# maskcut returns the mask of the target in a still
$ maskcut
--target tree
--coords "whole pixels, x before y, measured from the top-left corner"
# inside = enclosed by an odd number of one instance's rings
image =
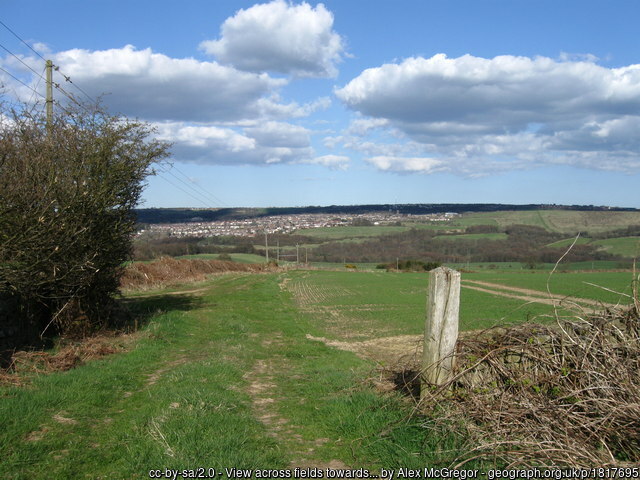
[[[123,262],[129,259],[135,219],[133,210],[139,199],[153,164],[167,157],[169,145],[150,138],[153,132],[148,124],[107,114],[101,107],[82,107],[57,116],[50,125],[46,125],[42,117],[29,114],[26,110],[8,112],[0,110],[0,297],[10,298],[12,304],[17,304],[21,327],[45,331],[50,328],[60,331],[83,333],[105,323],[117,292]]]

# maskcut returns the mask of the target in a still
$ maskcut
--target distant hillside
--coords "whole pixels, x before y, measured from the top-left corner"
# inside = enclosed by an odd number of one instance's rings
[[[372,205],[287,207],[249,208],[194,209],[188,208],[145,208],[136,210],[139,223],[149,224],[168,223],[177,223],[201,221],[212,221],[282,215],[324,213],[322,214],[359,214],[392,211],[404,214],[425,214],[451,212],[455,213],[476,212],[554,210],[593,211],[616,211],[639,212],[639,209],[601,206],[532,204],[522,205],[500,204],[441,204],[384,204]]]

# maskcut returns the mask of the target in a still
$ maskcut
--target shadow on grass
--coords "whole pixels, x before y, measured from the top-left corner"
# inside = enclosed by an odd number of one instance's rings
[[[107,337],[127,332],[133,332],[145,327],[154,316],[171,311],[187,311],[201,307],[206,304],[202,297],[186,294],[159,294],[145,297],[120,299],[105,308],[109,310],[109,323],[90,333],[86,337],[62,336],[54,336],[40,337],[38,328],[21,325],[17,325],[13,329],[0,324],[0,329],[3,333],[0,337],[0,373],[5,369],[10,369],[14,363],[15,356],[25,352],[33,353],[44,352],[55,355],[51,348],[57,346],[66,345],[69,341],[75,345],[84,344],[88,345],[98,336],[106,335]],[[6,337],[7,330],[11,334]]]
[[[160,314],[172,311],[188,311],[202,307],[206,304],[212,305],[200,296],[185,294],[159,294],[150,296],[125,298],[120,301],[127,313],[117,328],[131,331],[139,329],[147,325],[151,318]]]

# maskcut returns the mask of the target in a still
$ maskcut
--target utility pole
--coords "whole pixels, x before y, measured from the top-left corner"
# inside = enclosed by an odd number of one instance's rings
[[[53,83],[52,78],[53,62],[50,60],[46,60],[46,118],[47,126],[50,130],[53,120],[53,88],[52,90]]]
[[[297,264],[301,263],[299,261],[299,246],[300,245],[296,244],[296,264]]]
[[[269,263],[269,258],[268,243],[268,239],[267,232],[265,229],[265,242],[266,258],[266,262]]]
[[[279,265],[280,260],[280,256],[279,243],[279,239],[277,239],[277,247],[276,251],[277,257],[277,262]]]

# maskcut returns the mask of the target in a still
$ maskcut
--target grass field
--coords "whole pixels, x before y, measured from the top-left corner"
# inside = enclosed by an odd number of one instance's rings
[[[227,255],[229,255],[232,261],[243,263],[263,263],[266,261],[265,257],[258,255],[254,254],[238,253],[232,253]],[[187,255],[175,257],[181,259],[207,259],[207,260],[219,258],[219,254],[196,254],[192,255]]]
[[[628,303],[628,299],[623,295],[631,295],[634,278],[632,272],[573,272],[561,273],[557,272],[552,275],[546,271],[498,272],[485,271],[483,272],[464,274],[464,278],[489,282],[493,282],[510,286],[531,289],[547,293],[547,286],[551,293],[560,295],[584,298],[609,303]],[[619,293],[608,291],[612,290]]]
[[[597,240],[592,243],[601,247],[606,252],[616,255],[620,255],[629,258],[636,258],[640,256],[640,237],[620,237],[618,238],[613,238],[601,240]]]
[[[575,233],[579,231],[592,233],[596,233],[640,224],[640,212],[587,211],[557,210],[538,210],[534,211],[520,211],[486,212],[464,214],[461,218],[455,220],[454,225],[466,226],[473,225],[493,225],[504,227],[514,224],[523,224],[541,227],[553,232],[566,233]]]
[[[387,365],[412,351],[400,338],[423,335],[428,275],[413,273],[293,270],[266,274],[227,274],[203,283],[130,295],[128,302],[141,320],[142,330],[128,337],[129,350],[65,372],[27,376],[26,387],[0,387],[0,474],[5,478],[147,478],[150,469],[211,467],[223,478],[225,468],[363,467],[378,475],[379,468],[421,468],[427,465],[444,465],[465,444],[443,432],[435,433],[423,428],[423,419],[412,415],[413,403],[395,393],[381,393],[376,387],[377,365]],[[464,287],[461,294],[461,330],[467,330],[520,322],[554,312],[550,305],[517,299]],[[550,279],[551,291],[614,302],[616,295],[584,285],[589,282],[628,292],[631,279],[628,273],[556,274]],[[462,275],[463,281],[481,281],[538,290],[544,294],[549,273],[516,273],[494,271]]]
[[[635,258],[640,256],[640,237],[634,236],[630,237],[620,237],[597,240],[593,240],[589,238],[581,237],[576,240],[575,238],[564,239],[548,245],[548,246],[558,248],[568,248],[575,240],[576,244],[589,244],[597,246],[602,250],[615,255],[619,255],[628,258]]]
[[[364,238],[377,236],[392,233],[408,231],[412,227],[402,226],[364,226],[360,227],[354,226],[346,226],[342,227],[330,227],[303,229],[297,231],[294,233],[310,237],[325,240],[332,240],[348,238]]]
[[[447,240],[453,241],[462,240],[474,240],[478,241],[493,240],[504,240],[508,238],[508,235],[504,233],[486,233],[482,234],[470,234],[448,235],[443,235],[435,236],[434,239]]]
[[[411,273],[319,271],[290,272],[291,280],[288,285],[303,310],[314,318],[316,323],[322,326],[332,338],[349,338],[364,340],[385,336],[420,334],[424,330],[423,320],[426,314],[426,302],[428,275],[424,273]],[[518,323],[536,318],[541,322],[554,316],[553,306],[463,288],[461,293],[460,326],[462,330],[483,329],[506,323]],[[552,275],[549,283],[552,294],[571,296],[617,304],[621,296],[587,284],[592,283],[621,292],[630,293],[631,273],[559,273]],[[547,283],[549,272],[522,273],[518,272],[493,271],[480,273],[464,273],[461,278],[537,290],[542,298],[547,297]],[[560,310],[561,315],[571,314],[565,310]]]
[[[328,332],[296,307],[288,290],[282,286],[287,274],[249,275],[230,274],[190,288],[196,293],[148,292],[131,300],[131,307],[147,317],[148,323],[134,338],[135,346],[129,350],[66,372],[32,376],[27,387],[0,387],[0,474],[5,478],[148,478],[149,469],[191,469],[201,466],[214,469],[224,478],[224,468],[279,468],[305,466],[341,468],[418,467],[437,460],[432,451],[439,445],[453,445],[446,435],[435,438],[420,427],[420,419],[410,417],[411,405],[396,395],[380,395],[367,379],[373,374],[374,364],[351,353],[331,348],[318,341],[307,339],[306,334],[322,337]]]

